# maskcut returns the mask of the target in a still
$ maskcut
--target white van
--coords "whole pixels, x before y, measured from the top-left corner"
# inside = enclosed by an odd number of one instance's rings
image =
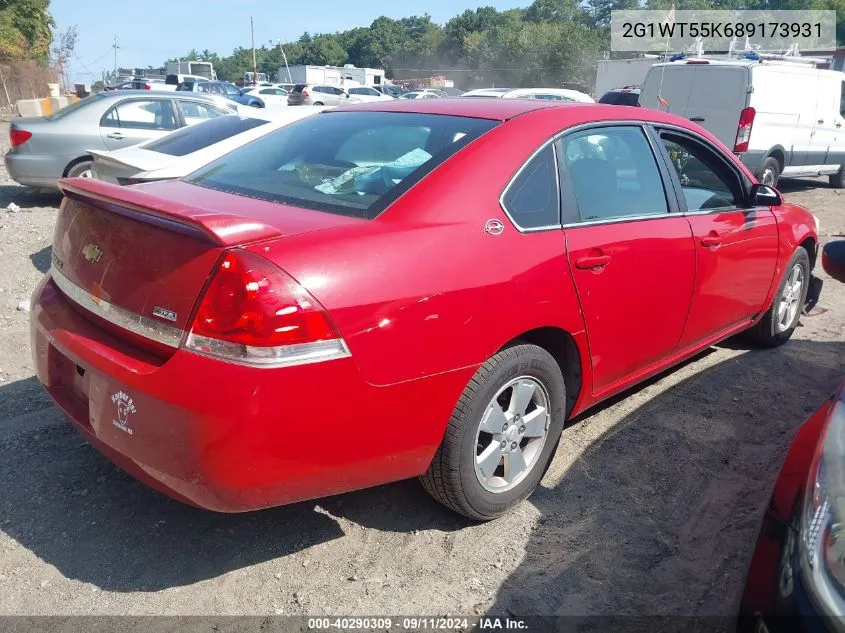
[[[648,71],[640,97],[641,106],[668,111],[698,123],[734,151],[763,184],[775,186],[780,177],[829,175],[832,186],[845,188],[845,76],[841,72],[818,69],[806,63],[777,60],[728,59],[723,60],[700,58],[657,64]]]

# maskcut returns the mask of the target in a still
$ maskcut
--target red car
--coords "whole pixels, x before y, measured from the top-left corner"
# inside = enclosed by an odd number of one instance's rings
[[[428,492],[455,511],[478,520],[495,518],[530,495],[548,466],[566,419],[731,335],[745,331],[761,345],[781,345],[791,336],[806,301],[816,298],[821,285],[812,275],[818,241],[815,219],[805,208],[783,202],[776,190],[760,185],[717,139],[683,118],[639,108],[513,100],[441,100],[381,102],[333,110],[280,128],[181,180],[123,188],[92,180],[64,179],[50,271],[34,292],[31,345],[39,379],[83,435],[119,466],[160,491],[203,508],[231,512],[263,508],[419,476]]]

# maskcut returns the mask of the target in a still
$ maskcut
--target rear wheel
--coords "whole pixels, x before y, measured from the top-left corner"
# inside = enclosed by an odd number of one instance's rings
[[[325,105],[321,102],[316,102],[312,105],[317,106],[322,106]]]
[[[78,177],[85,178],[93,178],[92,168],[93,162],[88,160],[84,160],[76,164],[69,169],[67,175],[68,178]]]
[[[842,165],[837,173],[829,175],[829,181],[831,186],[835,188],[845,188],[845,165]]]
[[[785,343],[792,335],[799,322],[808,291],[810,278],[810,265],[808,253],[804,248],[799,247],[792,256],[771,306],[760,321],[747,332],[748,336],[756,343],[765,347],[774,347]]]
[[[560,437],[565,419],[565,386],[560,367],[549,353],[536,345],[520,344],[502,350],[482,365],[463,392],[455,408],[440,446],[427,472],[421,479],[424,488],[436,499],[459,514],[477,520],[489,520],[499,517],[528,497],[533,492],[547,469]]]
[[[768,157],[763,162],[760,171],[760,177],[759,179],[762,184],[772,187],[776,187],[780,176],[780,166],[777,160],[772,157]]]

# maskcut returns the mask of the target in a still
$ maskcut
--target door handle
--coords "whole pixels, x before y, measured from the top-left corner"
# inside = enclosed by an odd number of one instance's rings
[[[717,234],[711,233],[712,234],[702,237],[700,241],[702,246],[709,247],[718,247],[721,243],[721,238]]]
[[[123,134],[119,132],[108,133],[107,136],[109,138],[119,140],[125,138]]]
[[[586,270],[603,268],[605,266],[610,262],[611,258],[609,255],[596,255],[594,256],[587,256],[579,258],[575,261],[576,268]]]
[[[705,121],[705,118],[701,117],[691,117],[689,120],[693,122],[695,122],[700,123]]]

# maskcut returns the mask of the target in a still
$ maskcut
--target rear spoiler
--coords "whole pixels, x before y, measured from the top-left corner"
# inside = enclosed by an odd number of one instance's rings
[[[124,187],[98,180],[85,178],[63,178],[58,181],[59,190],[68,198],[108,212],[115,213],[138,221],[157,226],[209,242],[218,246],[229,247],[257,241],[281,237],[282,233],[278,228],[230,213],[223,213],[177,202],[149,193],[140,188]]]

